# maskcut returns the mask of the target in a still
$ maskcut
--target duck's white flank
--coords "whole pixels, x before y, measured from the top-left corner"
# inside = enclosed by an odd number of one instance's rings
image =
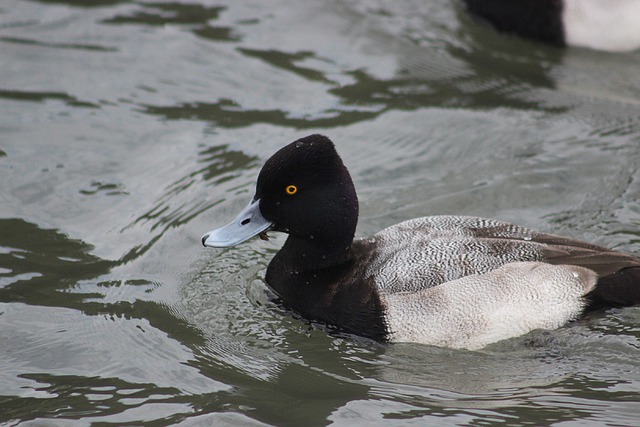
[[[602,50],[615,51],[630,51],[640,48],[640,0],[564,0],[564,6],[563,21],[565,33],[565,40],[568,45],[579,46]]]
[[[505,265],[488,273],[468,276],[417,292],[408,292],[380,295],[388,313],[386,319],[391,342],[416,342],[444,347],[478,349],[495,342],[524,334],[535,329],[554,329],[577,317],[583,311],[585,304],[583,297],[594,288],[598,276],[592,271],[582,267],[565,265],[556,266],[538,262],[517,262]]]

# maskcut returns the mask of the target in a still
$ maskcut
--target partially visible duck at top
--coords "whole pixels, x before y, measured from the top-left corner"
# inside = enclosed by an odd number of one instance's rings
[[[246,208],[230,224],[204,234],[202,244],[211,247],[231,247],[257,235],[265,239],[267,230],[289,234],[284,245],[267,266],[266,281],[283,305],[304,318],[335,327],[341,332],[358,335],[383,342],[415,342],[445,347],[479,349],[491,343],[525,334],[534,329],[553,329],[577,318],[586,311],[613,306],[626,306],[640,303],[640,259],[581,241],[539,232],[497,220],[464,216],[435,216],[412,219],[384,229],[370,238],[354,239],[358,216],[358,201],[351,177],[330,140],[325,136],[311,135],[285,146],[268,159],[258,176],[255,194]]]
[[[488,20],[497,30],[561,46],[577,46],[600,50],[616,52],[630,51],[640,48],[640,1],[636,0],[463,0],[471,13]]]

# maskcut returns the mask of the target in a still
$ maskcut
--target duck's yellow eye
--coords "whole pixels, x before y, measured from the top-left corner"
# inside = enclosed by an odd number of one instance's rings
[[[298,189],[295,185],[288,185],[285,190],[288,195],[294,195],[297,193]]]

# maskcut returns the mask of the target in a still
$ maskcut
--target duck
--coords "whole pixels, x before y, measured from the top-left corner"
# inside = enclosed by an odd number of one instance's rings
[[[559,46],[574,46],[613,52],[621,52],[632,51],[640,48],[640,2],[636,0],[463,0],[470,13],[487,21],[499,31],[509,33]]]
[[[268,264],[265,279],[279,304],[310,323],[325,325],[327,330],[384,343],[410,342],[443,347],[476,350],[499,341],[520,336],[537,329],[555,329],[593,310],[640,304],[640,258],[578,240],[540,232],[498,220],[467,216],[444,215],[415,218],[390,226],[367,238],[355,238],[359,205],[353,181],[332,141],[327,136],[312,134],[284,146],[265,162],[257,178],[255,192],[248,205],[229,224],[205,233],[201,241],[205,247],[226,248],[240,244],[255,236],[268,240],[268,231],[288,234],[284,244]]]

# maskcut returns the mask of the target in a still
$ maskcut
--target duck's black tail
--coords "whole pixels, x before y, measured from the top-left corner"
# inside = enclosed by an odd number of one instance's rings
[[[599,278],[596,288],[588,295],[590,302],[587,310],[592,310],[609,307],[620,307],[640,304],[640,267],[628,267],[620,270],[612,274]]]

